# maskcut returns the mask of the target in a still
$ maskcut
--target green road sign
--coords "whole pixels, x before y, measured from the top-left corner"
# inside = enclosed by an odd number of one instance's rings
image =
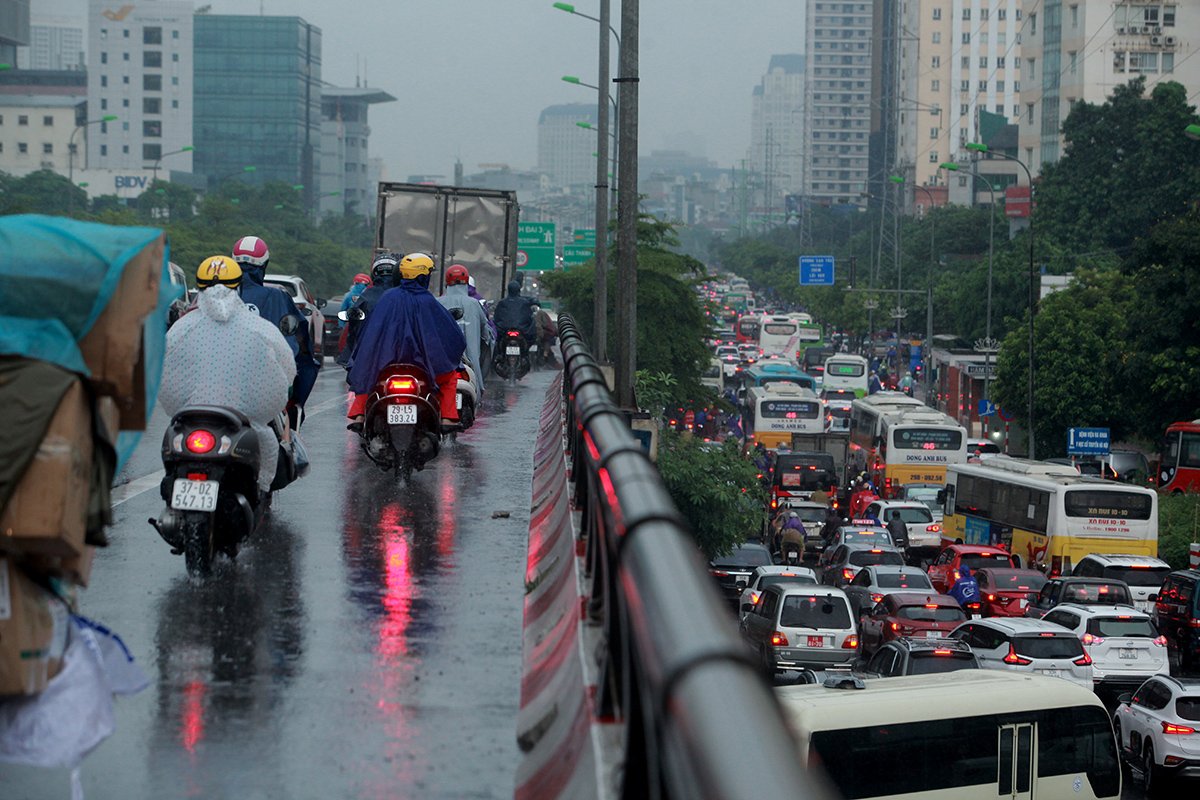
[[[596,243],[596,229],[575,229],[573,235],[574,241],[574,245],[578,247],[587,247],[594,248]]]
[[[594,254],[594,248],[575,245],[564,245],[563,250],[563,263],[566,267],[582,264],[592,259]]]
[[[519,270],[546,271],[555,269],[555,254],[556,250],[555,233],[555,224],[551,222],[519,222],[516,265]]]

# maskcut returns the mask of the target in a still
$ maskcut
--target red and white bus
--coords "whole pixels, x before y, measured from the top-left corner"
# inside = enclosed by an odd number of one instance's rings
[[[759,341],[759,336],[763,314],[750,312],[743,315],[739,318],[735,327],[736,340],[738,344],[748,343],[757,345]]]
[[[1168,493],[1185,493],[1200,492],[1200,419],[1187,422],[1176,422],[1168,426],[1163,441],[1156,478],[1159,490]]]

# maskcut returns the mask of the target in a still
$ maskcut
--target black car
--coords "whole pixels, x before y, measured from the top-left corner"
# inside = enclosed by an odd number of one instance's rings
[[[1159,590],[1153,615],[1157,628],[1167,641],[1168,652],[1176,655],[1183,671],[1191,671],[1200,666],[1200,570],[1188,569],[1170,573]]]
[[[1030,604],[1026,610],[1026,616],[1040,619],[1053,608],[1061,603],[1075,603],[1085,605],[1133,605],[1133,599],[1128,585],[1123,581],[1112,579],[1070,577],[1062,577],[1049,580],[1042,588],[1036,600]]]
[[[734,604],[738,602],[742,591],[748,583],[750,576],[757,567],[773,565],[773,560],[769,550],[764,546],[756,542],[748,542],[735,546],[729,554],[716,557],[709,562],[709,571],[716,581],[725,599]]]
[[[965,642],[955,639],[937,639],[933,640],[902,638],[887,642],[874,653],[861,673],[867,677],[888,677],[937,674],[965,669],[977,669],[982,668],[975,654]]]

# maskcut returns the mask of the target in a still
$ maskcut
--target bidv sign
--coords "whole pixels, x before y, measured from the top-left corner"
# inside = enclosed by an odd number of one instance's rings
[[[149,184],[149,180],[146,176],[126,175],[116,175],[114,178],[114,186],[116,190],[126,189],[145,190]]]

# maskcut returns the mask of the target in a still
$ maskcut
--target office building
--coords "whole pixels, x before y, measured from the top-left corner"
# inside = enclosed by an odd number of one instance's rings
[[[319,162],[322,137],[321,30],[298,17],[221,15],[198,15],[195,19],[195,106],[195,171],[206,178],[211,189],[232,178],[260,185],[273,180],[300,187],[306,208],[313,209],[321,195]]]
[[[30,0],[0,0],[0,64],[13,65],[17,63],[17,51],[20,46],[28,45],[30,40]]]
[[[87,129],[82,123],[86,118],[87,85],[84,73],[78,72],[19,70],[0,71],[0,172],[21,176],[43,169],[50,169],[65,175],[71,171],[70,147],[73,136],[77,149],[85,140]],[[83,168],[82,158],[74,167]]]
[[[377,189],[368,154],[368,141],[371,130],[367,120],[369,106],[376,103],[395,102],[396,98],[380,89],[363,87],[339,88],[326,86],[321,88],[322,104],[322,131],[320,161],[320,185],[322,190],[317,213],[324,214],[355,213],[368,216],[374,214]]]
[[[598,122],[596,107],[590,104],[564,104],[546,107],[541,113],[538,124],[538,169],[548,175],[553,187],[582,191],[591,191],[596,183],[596,164],[594,154],[597,150],[597,132],[580,128],[577,123],[585,122],[595,126]]]
[[[844,0],[808,0],[806,19],[805,129],[808,140],[806,194],[817,201],[837,204],[855,202],[866,188],[872,120],[872,35],[875,3]]]
[[[1022,82],[1019,146],[1020,156],[1034,174],[1063,155],[1062,125],[1075,101],[1102,104],[1117,86],[1144,76],[1148,92],[1159,82],[1175,81],[1184,85],[1192,96],[1200,86],[1200,58],[1194,58],[1200,45],[1200,9],[1195,4],[1148,2],[1133,3],[1092,0],[1037,2],[1025,0],[1022,33]]]
[[[167,168],[190,173],[193,155],[181,149],[192,145],[193,116],[192,3],[166,0],[123,6],[120,13],[113,13],[109,0],[90,0],[88,7],[88,120],[99,120],[108,114],[118,119],[89,126],[86,162],[91,169],[122,170],[150,168],[168,156]]]
[[[66,17],[54,17],[34,15],[31,22],[29,46],[18,48],[17,66],[22,69],[49,70],[86,70],[85,39],[84,30],[79,20]]]
[[[751,142],[747,152],[747,167],[761,174],[767,208],[782,209],[784,196],[802,192],[805,184],[804,119],[805,87],[805,60],[803,54],[772,55],[767,71],[752,93]]]

